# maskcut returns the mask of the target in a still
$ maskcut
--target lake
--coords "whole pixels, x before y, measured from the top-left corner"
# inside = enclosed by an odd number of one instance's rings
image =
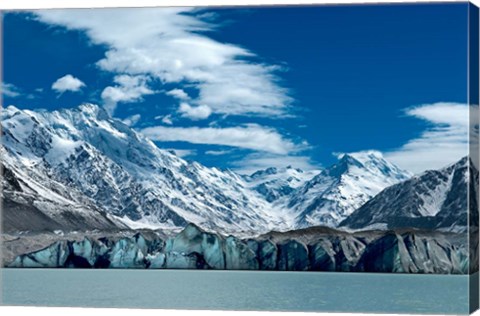
[[[460,275],[371,274],[363,273],[285,272],[246,271],[155,270],[100,270],[60,269],[2,269],[2,305],[141,308],[190,309],[296,311],[315,311],[406,313],[468,314],[469,277]]]

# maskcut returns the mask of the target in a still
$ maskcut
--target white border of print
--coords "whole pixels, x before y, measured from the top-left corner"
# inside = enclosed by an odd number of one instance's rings
[[[437,2],[466,2],[459,0],[437,0],[433,1],[423,0],[392,0],[388,1],[382,0],[266,0],[135,0],[117,0],[113,1],[103,0],[69,0],[68,4],[63,0],[2,0],[0,3],[0,10],[19,9],[69,8],[90,8],[113,7],[143,7],[166,6],[218,6],[267,5],[332,4],[386,3]],[[160,312],[164,316],[182,316],[186,315],[207,316],[304,316],[312,313],[286,312],[263,312],[229,311],[212,311],[178,310],[113,309],[83,308],[57,308],[35,307],[16,307],[0,306],[0,314],[5,316],[16,315],[61,316],[84,316],[87,312],[89,316],[130,316],[134,314],[140,314],[143,316],[158,316]],[[336,316],[354,316],[360,314],[342,313],[335,313]],[[324,316],[333,315],[330,313],[313,313],[315,315]],[[471,0],[478,6],[480,6],[480,0]],[[367,316],[372,315],[389,315],[387,314],[361,314]],[[480,316],[480,310],[473,315]]]

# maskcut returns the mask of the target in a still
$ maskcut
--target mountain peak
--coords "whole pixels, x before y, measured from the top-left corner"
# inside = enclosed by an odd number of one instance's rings
[[[373,150],[368,150],[366,151],[355,152],[349,153],[344,153],[338,156],[339,160],[344,160],[351,161],[352,159],[363,164],[368,163],[366,162],[381,160],[385,160],[383,155],[381,152]]]
[[[92,103],[84,103],[77,107],[79,112],[83,113],[84,115],[90,117],[94,117],[103,120],[111,118],[110,116],[104,108]]]
[[[380,174],[391,177],[398,177],[398,180],[403,180],[413,175],[409,172],[401,169],[385,159],[382,153],[378,151],[370,150],[369,151],[365,151],[350,153],[346,153],[338,157],[340,158],[339,162],[328,169],[331,176],[339,176],[344,173],[350,171],[355,167],[373,173]]]
[[[472,164],[471,158],[470,160],[468,157],[469,156],[465,156],[459,160],[455,163],[452,165],[455,166],[457,168],[466,167],[469,163]]]
[[[335,226],[355,210],[385,188],[401,181],[407,180],[411,175],[407,172],[402,170],[384,159],[382,155],[377,152],[369,151],[365,152],[344,154],[339,156],[339,161],[316,176],[311,180],[305,183],[303,187],[290,198],[288,206],[298,211],[297,219],[300,227],[305,227],[311,225],[320,225]]]
[[[16,106],[12,105],[7,106],[4,110],[5,110],[13,112],[19,111],[19,110]]]

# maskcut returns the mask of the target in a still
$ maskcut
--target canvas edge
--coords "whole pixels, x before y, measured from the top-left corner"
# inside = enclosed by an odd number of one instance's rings
[[[468,88],[467,96],[469,105],[469,158],[470,156],[469,164],[473,164],[473,168],[469,168],[469,170],[477,170],[480,164],[479,153],[479,139],[478,135],[479,117],[479,23],[479,8],[474,4],[470,2],[468,6]],[[468,200],[468,231],[470,275],[469,276],[469,312],[472,313],[479,309],[479,285],[478,262],[478,214],[478,204],[479,194],[478,190],[479,186],[479,179],[470,173],[469,181]]]
[[[3,51],[3,16],[4,10],[0,10],[0,90],[2,89],[3,83],[3,72],[4,68]],[[3,305],[3,271],[2,273],[3,265],[3,238],[0,238],[0,306]],[[3,180],[0,183],[0,235],[4,234],[3,233],[3,185],[2,187]],[[3,177],[3,167],[2,158],[0,155],[0,177],[4,178]],[[3,99],[3,93],[0,93],[0,110],[4,108]],[[0,123],[0,145],[2,141],[1,136],[3,132],[2,130],[2,126]]]

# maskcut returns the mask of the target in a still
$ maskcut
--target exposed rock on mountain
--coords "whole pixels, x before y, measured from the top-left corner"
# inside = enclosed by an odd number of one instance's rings
[[[362,206],[342,222],[340,226],[350,229],[365,229],[369,227],[391,229],[412,227],[453,231],[467,231],[468,209],[467,203],[468,199],[467,193],[469,176],[478,178],[478,171],[469,164],[466,157],[455,163],[440,170],[432,170],[387,188]],[[473,207],[472,212],[477,214],[478,219],[478,207]],[[476,198],[471,196],[471,203],[476,204]]]

